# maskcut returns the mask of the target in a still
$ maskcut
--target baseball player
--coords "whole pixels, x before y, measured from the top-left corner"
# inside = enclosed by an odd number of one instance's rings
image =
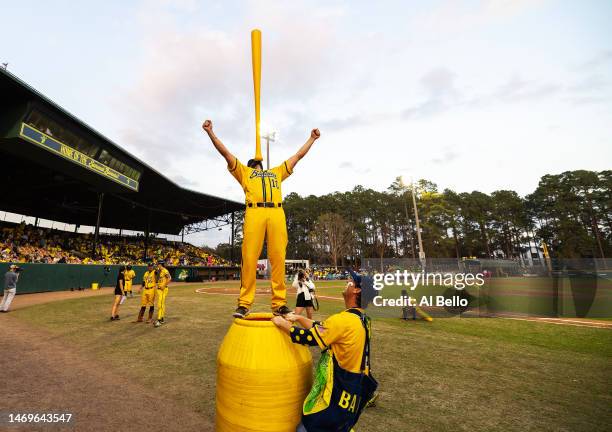
[[[125,284],[125,295],[129,297],[133,297],[132,287],[133,283],[133,279],[134,279],[136,275],[134,271],[131,266],[132,265],[127,265],[126,267],[126,271],[124,272]]]
[[[155,323],[155,327],[159,327],[164,323],[165,309],[165,303],[168,292],[168,285],[171,280],[171,276],[168,270],[164,267],[162,262],[158,260],[157,267],[157,297],[158,315],[157,319]]]
[[[153,263],[147,263],[147,270],[144,275],[141,290],[141,306],[138,318],[135,322],[142,322],[147,305],[149,308],[149,314],[146,323],[151,323],[154,311],[154,301],[157,284],[157,278]]]
[[[241,282],[240,296],[238,300],[238,306],[233,316],[237,318],[244,318],[249,312],[255,298],[257,261],[261,253],[265,237],[267,241],[267,250],[272,269],[272,311],[278,315],[285,315],[291,311],[286,305],[285,258],[287,239],[286,221],[282,203],[281,182],[292,174],[295,166],[308,152],[313,144],[320,136],[319,129],[313,129],[306,143],[291,157],[275,168],[264,170],[261,161],[250,159],[245,167],[214,134],[212,122],[207,119],[202,125],[217,150],[227,161],[229,171],[242,187],[245,193],[246,208],[244,220],[243,232]]]

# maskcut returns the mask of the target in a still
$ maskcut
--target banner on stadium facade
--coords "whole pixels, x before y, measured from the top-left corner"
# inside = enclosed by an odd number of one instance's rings
[[[85,168],[135,191],[139,190],[139,182],[113,169],[90,157],[44,133],[25,123],[22,123],[20,134],[21,137],[37,145],[46,150],[63,157]]]

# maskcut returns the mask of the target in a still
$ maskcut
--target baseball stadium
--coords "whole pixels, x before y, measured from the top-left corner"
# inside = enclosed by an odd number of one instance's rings
[[[353,175],[369,175],[371,167],[357,166],[357,154],[345,149],[347,162],[336,161],[324,141],[342,129],[349,117],[311,129],[303,146],[289,150],[289,158],[269,164],[279,136],[260,129],[262,62],[269,61],[265,49],[269,39],[273,58],[292,59],[275,51],[280,23],[274,21],[271,32],[251,28],[247,46],[249,90],[255,101],[255,151],[252,159],[236,155],[221,140],[227,120],[216,121],[214,108],[196,124],[203,148],[226,172],[221,180],[210,161],[197,168],[206,174],[206,184],[189,182],[197,174],[186,170],[179,177],[167,175],[163,161],[133,154],[82,119],[85,113],[70,112],[7,66],[0,68],[0,270],[5,279],[0,311],[2,377],[0,381],[0,431],[214,431],[219,432],[612,431],[612,170],[592,168],[543,173],[534,192],[521,194],[505,188],[490,192],[455,192],[424,178],[409,183],[400,175],[385,189],[359,185]],[[291,187],[295,176],[311,187],[323,168],[299,171],[310,157],[350,168],[354,188],[341,193],[331,186],[321,193]],[[447,110],[452,98],[438,100],[436,90],[425,110]],[[223,40],[231,56],[243,55],[243,49]],[[435,85],[455,79],[436,69]],[[403,122],[420,118],[405,109]],[[219,34],[212,32],[204,37],[218,42]],[[172,4],[183,14],[192,7]]]

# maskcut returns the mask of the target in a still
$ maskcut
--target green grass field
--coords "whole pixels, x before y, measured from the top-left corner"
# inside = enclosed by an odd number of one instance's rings
[[[437,319],[432,323],[385,318],[373,322],[373,371],[380,384],[380,398],[377,406],[365,412],[356,430],[361,431],[574,431],[604,431],[612,429],[610,409],[612,405],[612,330],[500,319],[464,318]],[[103,366],[120,366],[123,374],[206,416],[215,416],[215,364],[217,350],[231,321],[230,313],[236,305],[234,296],[194,293],[197,287],[237,287],[236,282],[172,287],[167,302],[167,324],[162,328],[130,323],[137,315],[140,301],[135,297],[122,306],[120,322],[109,322],[111,295],[62,301],[28,307],[14,312],[16,318],[51,333],[70,346],[95,356]],[[316,318],[321,319],[343,308],[343,302],[323,299]],[[340,297],[343,282],[319,282],[319,295]],[[269,300],[266,296],[257,296],[257,310],[266,311]]]

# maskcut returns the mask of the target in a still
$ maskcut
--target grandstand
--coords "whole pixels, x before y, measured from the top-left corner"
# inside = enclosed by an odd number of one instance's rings
[[[2,96],[0,123],[0,154],[3,160],[3,168],[0,174],[0,210],[36,218],[33,225],[3,223],[0,227],[0,262],[22,262],[96,264],[115,264],[128,261],[137,264],[153,259],[161,259],[174,266],[227,266],[231,264],[200,248],[181,242],[172,242],[158,238],[154,234],[188,234],[228,225],[234,225],[234,214],[245,206],[241,203],[183,188],[125,150],[7,71],[0,68],[0,92]],[[37,225],[40,218],[76,226],[74,233],[47,230]],[[100,235],[100,227],[140,232],[136,237]],[[92,234],[79,234],[78,229],[85,226],[93,227]]]

